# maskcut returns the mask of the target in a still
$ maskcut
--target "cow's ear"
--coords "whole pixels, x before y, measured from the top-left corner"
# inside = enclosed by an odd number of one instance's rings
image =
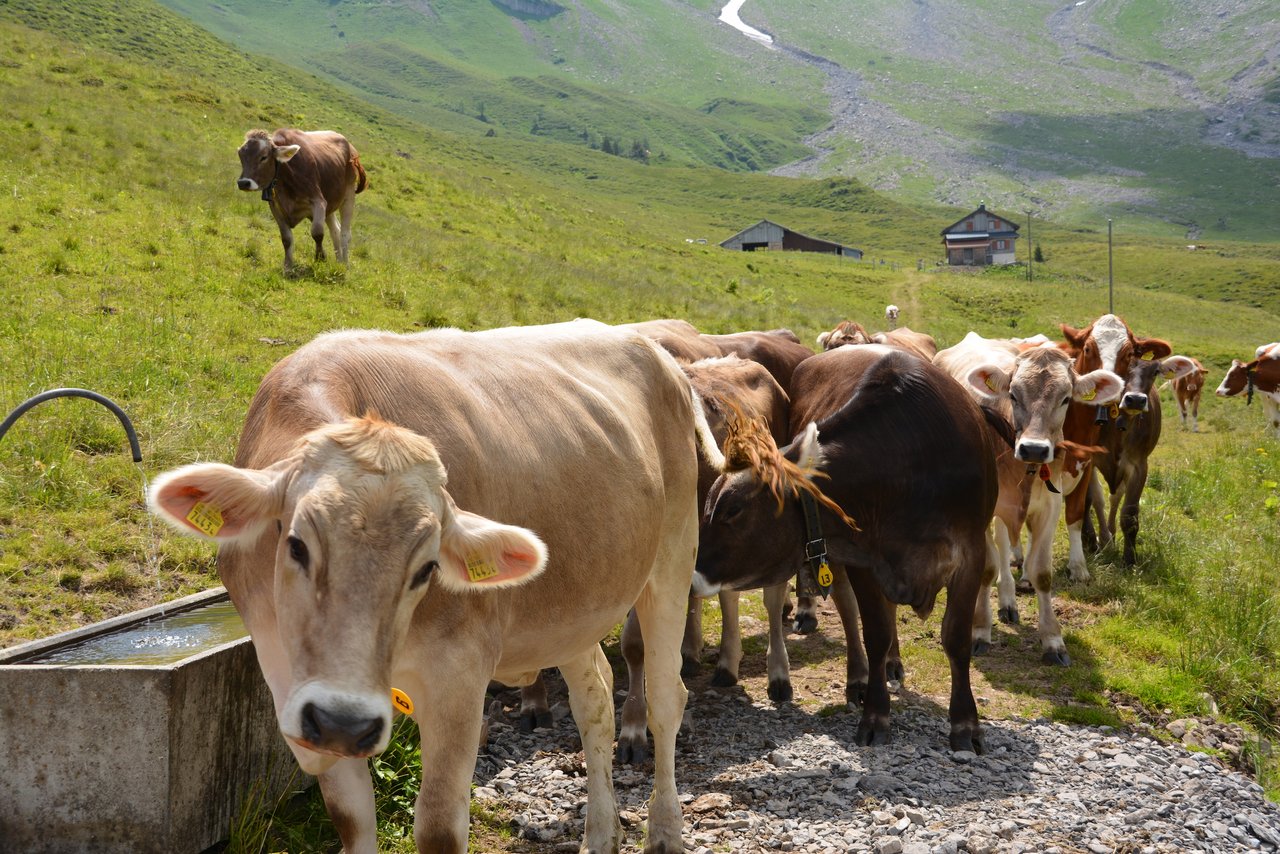
[[[817,343],[820,349],[826,350],[826,346],[832,335],[832,331],[826,331],[819,334],[817,338]]]
[[[981,399],[992,399],[1004,396],[1009,391],[1011,380],[1011,375],[995,364],[985,364],[972,369],[967,378],[967,382],[970,388],[978,393]]]
[[[544,569],[547,561],[547,549],[538,536],[527,529],[500,523],[454,507],[447,517],[441,533],[440,559],[441,571],[438,576],[447,589],[457,592],[467,592],[485,589],[516,586],[532,579]]]
[[[811,420],[794,442],[796,450],[796,464],[804,472],[821,470],[825,462],[819,439],[817,424]]]
[[[296,155],[300,149],[299,145],[296,144],[292,145],[275,147],[275,159],[280,162],[286,162]]]
[[[1169,380],[1175,380],[1186,376],[1196,371],[1196,366],[1193,360],[1184,356],[1176,355],[1166,358],[1161,362],[1160,371],[1162,378]]]
[[[1151,338],[1141,339],[1135,338],[1134,352],[1136,357],[1145,361],[1164,359],[1172,353],[1172,346],[1164,340]]]
[[[1124,382],[1120,376],[1110,371],[1104,370],[1096,370],[1075,378],[1072,394],[1074,400],[1081,403],[1104,404],[1114,402],[1120,398],[1124,389]]]
[[[163,474],[156,479],[148,492],[147,500],[152,511],[183,533],[223,542],[256,538],[267,523],[278,518],[283,506],[280,471],[242,469],[215,463],[190,465]]]
[[[1065,340],[1074,350],[1081,350],[1084,346],[1091,328],[1084,330],[1080,330],[1063,323],[1059,323],[1060,329]]]

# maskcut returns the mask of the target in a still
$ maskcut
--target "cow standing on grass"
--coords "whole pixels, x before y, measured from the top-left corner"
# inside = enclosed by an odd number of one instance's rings
[[[345,264],[348,260],[355,195],[367,188],[367,177],[354,147],[340,134],[330,131],[301,131],[293,129],[278,129],[272,135],[264,130],[250,130],[238,152],[242,168],[236,187],[243,191],[261,190],[263,200],[268,202],[279,229],[285,254],[284,271],[293,271],[293,229],[304,219],[312,220],[310,232],[315,242],[317,261],[324,259],[323,240],[327,224],[337,259]]]
[[[1173,393],[1178,406],[1183,427],[1193,432],[1198,432],[1198,411],[1205,381],[1209,373],[1198,360],[1191,358],[1195,368],[1191,372],[1172,381]]]
[[[1262,397],[1269,428],[1276,438],[1280,438],[1280,341],[1259,346],[1255,352],[1255,358],[1248,363],[1234,359],[1230,369],[1215,392],[1219,397],[1230,397],[1245,393],[1249,405],[1255,393]]]
[[[488,683],[529,684],[543,667],[560,667],[583,743],[587,794],[584,851],[617,852],[623,840],[611,778],[614,726],[612,671],[598,642],[634,607],[644,634],[649,727],[654,734],[654,780],[645,852],[683,852],[681,810],[674,777],[675,740],[687,696],[680,679],[680,645],[697,536],[697,442],[714,462],[721,458],[688,381],[671,356],[635,332],[586,321],[475,333],[436,329],[414,335],[354,331],[324,334],[270,370],[251,403],[234,467],[213,463],[186,466],[157,478],[149,495],[150,507],[181,530],[218,541],[218,571],[251,635],[285,737],[304,771],[317,775],[327,808],[348,854],[375,854],[377,822],[368,759],[387,747],[394,708],[414,716],[422,732],[422,785],[416,802],[414,834],[419,851],[461,854],[467,850],[469,796]]]

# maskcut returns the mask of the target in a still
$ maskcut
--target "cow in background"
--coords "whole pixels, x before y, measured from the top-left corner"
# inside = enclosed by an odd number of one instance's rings
[[[1280,342],[1258,346],[1253,360],[1247,363],[1240,360],[1234,360],[1230,369],[1215,392],[1219,397],[1231,397],[1246,392],[1247,403],[1251,403],[1255,392],[1261,395],[1271,431],[1276,437],[1280,439]]]
[[[886,305],[885,314],[885,318],[891,329],[897,328],[896,327],[899,316],[899,307],[893,304]]]
[[[1098,546],[1105,546],[1113,539],[1118,511],[1125,540],[1123,554],[1124,565],[1133,566],[1136,562],[1136,541],[1138,536],[1140,499],[1148,476],[1149,458],[1160,437],[1162,417],[1159,395],[1152,392],[1158,378],[1176,382],[1196,370],[1196,363],[1187,357],[1174,354],[1158,360],[1153,354],[1171,349],[1167,343],[1159,339],[1145,339],[1130,361],[1119,413],[1100,426],[1098,442],[1107,452],[1094,457],[1095,474],[1089,486],[1090,504],[1096,508],[1099,521]],[[1102,522],[1102,499],[1100,478],[1100,474],[1110,488],[1110,509],[1106,523]]]
[[[279,229],[285,254],[284,269],[286,273],[293,269],[293,229],[304,219],[312,220],[310,232],[315,242],[315,260],[324,260],[323,240],[326,224],[337,259],[345,264],[348,260],[355,195],[368,188],[367,176],[354,147],[340,134],[330,131],[301,131],[294,129],[278,129],[272,135],[264,130],[250,130],[238,152],[242,168],[236,187],[243,191],[261,190],[263,200],[267,201]]]
[[[817,345],[824,351],[851,344],[866,344],[871,343],[870,335],[864,327],[855,321],[847,320],[838,323],[834,329],[819,334],[817,338]]]
[[[886,332],[868,333],[862,325],[854,321],[846,320],[841,322],[833,329],[818,335],[817,342],[821,350],[830,350],[843,346],[871,344],[881,344],[909,351],[928,361],[932,360],[938,349],[933,337],[925,333],[916,332],[907,327],[894,328]]]
[[[1192,432],[1198,432],[1198,411],[1205,380],[1209,373],[1198,360],[1192,358],[1194,370],[1172,381],[1173,394],[1179,409],[1182,426]]]

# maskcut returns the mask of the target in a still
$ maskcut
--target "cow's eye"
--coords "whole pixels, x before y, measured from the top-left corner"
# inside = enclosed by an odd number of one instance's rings
[[[309,569],[309,552],[304,542],[299,538],[295,536],[289,536],[288,541],[289,557],[305,571]]]
[[[421,586],[427,582],[434,571],[438,569],[439,565],[437,561],[433,560],[427,563],[418,569],[411,580],[410,589],[415,589]]]
[[[1064,399],[1060,405],[1065,406],[1069,404],[1071,399],[1069,396],[1065,398]]]

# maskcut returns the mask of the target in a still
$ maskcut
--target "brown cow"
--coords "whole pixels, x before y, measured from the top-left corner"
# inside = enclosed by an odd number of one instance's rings
[[[1124,564],[1131,566],[1136,563],[1136,542],[1138,533],[1140,500],[1148,475],[1149,457],[1160,437],[1162,417],[1159,396],[1152,391],[1158,378],[1175,382],[1195,371],[1196,363],[1185,356],[1173,355],[1161,360],[1147,354],[1169,348],[1168,343],[1157,339],[1144,339],[1143,349],[1130,359],[1119,413],[1100,427],[1098,443],[1108,450],[1094,457],[1095,474],[1090,484],[1090,503],[1096,508],[1099,521],[1098,539],[1100,547],[1109,544],[1115,530],[1118,509],[1125,540],[1123,554]],[[1099,474],[1110,487],[1110,510],[1106,523],[1101,522],[1102,496]],[[1148,402],[1145,410],[1134,406],[1143,400]]]
[[[871,343],[870,335],[864,327],[855,321],[846,320],[838,323],[834,329],[819,334],[817,341],[819,347],[823,350],[830,350],[850,344],[866,344]]]
[[[1198,411],[1206,378],[1210,372],[1197,360],[1193,358],[1194,370],[1172,381],[1173,394],[1179,409],[1183,428],[1198,433]]]
[[[238,152],[242,168],[236,187],[244,191],[262,190],[262,199],[268,202],[279,229],[285,254],[284,272],[293,270],[293,229],[304,219],[311,220],[311,234],[315,242],[317,261],[324,259],[323,240],[326,223],[337,259],[345,264],[348,260],[355,195],[367,188],[367,177],[354,147],[340,134],[330,131],[302,131],[294,129],[279,129],[270,135],[264,130],[250,130]]]
[[[649,721],[657,748],[646,851],[683,852],[681,811],[674,775],[675,741],[687,695],[679,677],[679,645],[697,540],[696,441],[713,460],[720,456],[687,380],[671,356],[642,335],[590,321],[469,333],[445,328],[411,335],[354,331],[324,334],[270,370],[250,406],[234,466],[193,464],[155,479],[150,507],[180,529],[219,541],[218,570],[251,635],[286,739],[305,772],[316,774],[345,851],[371,854],[378,849],[368,758],[385,748],[391,730],[393,685],[410,699],[399,705],[422,729],[422,782],[415,809],[414,834],[419,851],[461,854],[467,850],[469,794],[488,683],[528,684],[544,666],[561,668],[583,744],[588,793],[584,851],[618,851],[622,835],[611,780],[614,726],[612,671],[598,642],[635,606],[647,646]]]
[[[855,672],[855,657],[860,649],[856,629],[845,624],[849,654],[846,696],[853,703],[862,689],[863,716],[856,732],[860,745],[888,740],[890,711],[885,668],[894,633],[890,603],[907,604],[922,615],[929,613],[941,588],[948,589],[942,636],[951,667],[951,748],[982,752],[983,743],[969,677],[971,624],[986,557],[985,533],[997,495],[995,466],[983,425],[986,419],[971,399],[943,371],[909,353],[877,345],[832,349],[800,364],[793,379],[791,424],[794,440],[779,451],[766,432],[747,430],[727,441],[726,472],[712,487],[702,525],[694,589],[708,595],[722,588],[749,589],[780,582],[793,575],[815,533],[805,521],[801,493],[816,493],[822,538],[838,584],[845,575],[854,589],[864,626],[868,673]]]
[[[932,360],[937,353],[938,349],[935,339],[926,333],[916,332],[905,326],[885,332],[874,333],[871,337],[871,342],[899,348],[912,352],[928,361]]]
[[[1247,397],[1247,403],[1251,403],[1253,395],[1257,393],[1261,395],[1270,428],[1276,437],[1280,439],[1280,342],[1258,346],[1253,360],[1247,363],[1240,360],[1233,360],[1232,366],[1216,391],[1216,396],[1229,397],[1245,392]]]

